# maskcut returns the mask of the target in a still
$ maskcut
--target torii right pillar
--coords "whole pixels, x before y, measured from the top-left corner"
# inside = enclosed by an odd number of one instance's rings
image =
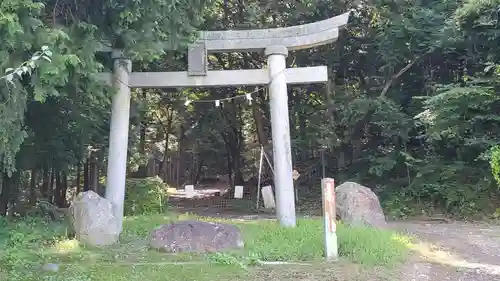
[[[286,66],[286,58],[288,55],[288,49],[284,46],[270,46],[265,49],[265,54],[267,58],[269,77],[270,112],[271,116],[272,139],[273,147],[274,179],[276,194],[276,210],[278,219],[281,225],[285,227],[296,227],[295,201],[292,170],[293,170],[292,163],[289,118],[287,83],[285,74]]]

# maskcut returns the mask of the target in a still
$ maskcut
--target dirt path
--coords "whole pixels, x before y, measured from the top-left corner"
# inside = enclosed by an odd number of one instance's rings
[[[402,280],[413,281],[443,281],[447,280],[460,281],[489,281],[500,280],[500,227],[491,225],[462,223],[457,222],[451,223],[407,222],[396,222],[390,224],[394,229],[411,235],[421,241],[415,248],[416,258],[405,266],[402,273]]]

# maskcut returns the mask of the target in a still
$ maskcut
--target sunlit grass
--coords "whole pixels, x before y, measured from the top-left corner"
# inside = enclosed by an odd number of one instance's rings
[[[187,214],[179,216],[162,216],[132,217],[126,219],[127,231],[140,235],[147,235],[151,229],[159,225],[177,220],[195,219],[207,221],[215,221],[237,225],[242,231],[245,241],[245,250],[243,254],[252,256],[267,261],[296,261],[319,260],[323,259],[324,249],[323,222],[319,219],[299,219],[296,228],[283,228],[274,220],[229,220],[225,219],[197,217],[191,214]],[[337,229],[340,255],[354,262],[369,265],[392,265],[404,260],[408,253],[411,242],[410,238],[389,230],[380,230],[368,227],[361,227],[351,228],[339,223]]]
[[[316,263],[323,261],[323,225],[320,219],[300,219],[296,228],[283,228],[274,220],[251,221],[247,220],[226,220],[211,218],[202,218],[189,214],[168,214],[131,217],[124,218],[124,230],[118,244],[101,248],[86,247],[75,240],[64,238],[61,227],[57,228],[40,222],[34,222],[14,227],[6,239],[9,248],[0,259],[0,268],[8,269],[0,272],[7,277],[0,280],[33,281],[95,281],[172,280],[246,280],[253,270],[248,271],[252,261],[295,261]],[[188,253],[178,254],[168,254],[155,251],[149,249],[149,235],[152,230],[160,225],[186,219],[195,219],[209,221],[218,221],[234,224],[242,230],[245,242],[245,249],[221,254],[201,255]],[[392,265],[404,259],[408,251],[409,239],[390,231],[367,228],[349,228],[339,224],[337,228],[339,243],[339,252],[344,262],[353,262],[366,265]],[[56,273],[42,274],[40,279],[40,266],[46,263],[60,264],[60,271]]]
[[[53,247],[54,250],[59,253],[63,253],[64,254],[73,252],[80,251],[80,245],[78,240],[74,239],[64,239],[66,240],[57,241]]]

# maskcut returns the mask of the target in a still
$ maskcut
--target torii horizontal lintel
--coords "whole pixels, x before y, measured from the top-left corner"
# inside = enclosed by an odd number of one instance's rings
[[[191,76],[186,72],[131,72],[128,85],[132,88],[171,88],[194,87],[221,87],[265,85],[270,81],[267,69],[254,69],[250,70],[232,70],[208,71],[206,76]],[[287,84],[297,84],[324,83],[328,81],[327,66],[316,66],[314,67],[290,68],[286,69],[285,74]],[[108,83],[112,83],[112,73],[98,73],[99,79]]]

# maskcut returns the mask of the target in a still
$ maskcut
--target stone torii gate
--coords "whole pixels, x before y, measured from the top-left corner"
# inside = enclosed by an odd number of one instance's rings
[[[110,137],[107,173],[106,196],[113,205],[115,216],[122,221],[125,189],[130,103],[130,88],[216,87],[223,86],[269,85],[272,138],[273,147],[274,179],[276,194],[276,212],[281,225],[287,227],[295,227],[296,221],[292,168],[287,84],[324,83],[328,81],[328,71],[326,66],[295,68],[286,68],[286,58],[289,51],[310,48],[335,42],[339,35],[339,30],[347,25],[349,13],[344,14],[318,22],[290,27],[256,30],[202,31],[197,41],[188,47],[188,72],[131,72],[132,61],[123,56],[121,51],[111,50],[114,61],[114,75],[110,73],[101,73],[100,78],[109,83],[113,83],[118,91],[113,98],[112,103]],[[208,71],[207,53],[238,52],[264,52],[267,57],[268,69]]]

